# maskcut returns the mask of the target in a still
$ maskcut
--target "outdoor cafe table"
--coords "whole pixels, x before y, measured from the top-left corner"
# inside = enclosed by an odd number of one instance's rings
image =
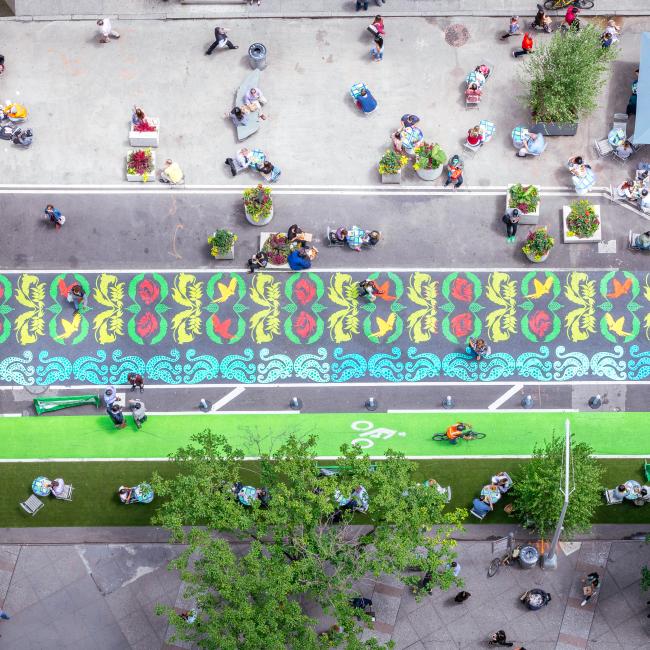
[[[49,496],[51,492],[51,483],[47,477],[40,476],[33,480],[32,487],[33,493],[38,496],[42,497]]]
[[[636,500],[641,495],[639,494],[641,486],[639,482],[635,480],[629,480],[625,482],[626,491],[625,498],[631,500]]]
[[[492,485],[486,485],[482,488],[481,492],[481,496],[487,497],[492,504],[493,504],[499,501],[501,497],[501,493],[496,485],[490,484]]]

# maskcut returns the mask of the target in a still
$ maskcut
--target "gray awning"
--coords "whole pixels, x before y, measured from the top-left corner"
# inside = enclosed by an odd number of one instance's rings
[[[641,36],[641,45],[639,69],[639,76],[637,88],[637,102],[635,128],[633,139],[634,144],[650,144],[650,32],[644,32]]]

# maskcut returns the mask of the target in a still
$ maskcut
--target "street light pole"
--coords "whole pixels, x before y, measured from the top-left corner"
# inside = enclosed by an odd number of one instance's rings
[[[569,484],[570,464],[570,423],[567,418],[565,421],[565,459],[564,463],[565,467],[564,489],[560,489],[564,496],[563,506],[560,515],[552,541],[548,552],[544,554],[542,565],[544,569],[557,569],[556,547],[563,529],[563,525],[569,502],[569,497],[575,488],[575,486],[570,488]]]

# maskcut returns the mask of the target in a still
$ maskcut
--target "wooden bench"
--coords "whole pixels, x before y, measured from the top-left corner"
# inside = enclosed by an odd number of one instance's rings
[[[260,73],[257,69],[250,72],[246,77],[244,81],[239,87],[236,94],[235,102],[235,106],[241,106],[245,103],[244,98],[251,88],[259,86]],[[254,134],[259,128],[260,124],[259,111],[248,112],[248,124],[237,126],[237,133],[238,141],[242,141]]]

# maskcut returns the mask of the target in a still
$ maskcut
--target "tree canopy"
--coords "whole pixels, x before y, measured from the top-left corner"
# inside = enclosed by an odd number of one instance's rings
[[[172,540],[189,545],[170,566],[178,568],[187,586],[186,597],[195,600],[197,619],[190,624],[169,607],[159,606],[158,613],[165,613],[178,632],[175,638],[219,650],[247,650],[297,648],[308,650],[342,645],[351,649],[380,647],[375,640],[359,641],[359,610],[352,607],[349,599],[361,595],[355,587],[362,578],[415,570],[431,573],[430,588],[459,584],[448,565],[455,558],[453,534],[464,517],[464,511],[444,512],[445,499],[436,489],[414,481],[415,464],[397,453],[389,452],[385,461],[374,463],[357,448],[344,446],[335,464],[342,469],[333,475],[323,476],[315,459],[315,437],[301,440],[291,435],[272,455],[263,455],[257,463],[245,462],[242,452],[231,447],[226,439],[207,430],[194,436],[190,445],[177,451],[172,458],[180,472],[172,479],[153,478],[154,487],[163,501],[152,522],[172,530]],[[250,506],[241,505],[233,492],[233,485],[250,476],[251,465],[256,473],[256,487],[266,487],[271,501],[253,500]],[[350,494],[362,485],[370,496],[367,514],[340,509],[336,499]],[[319,609],[341,626],[327,637],[317,634],[315,617]],[[420,595],[420,573],[402,577]],[[372,624],[364,614],[360,619]]]
[[[524,526],[532,525],[541,536],[545,537],[553,531],[559,519],[564,497],[560,490],[564,485],[564,469],[565,441],[564,437],[554,436],[550,441],[535,447],[532,459],[523,465],[514,479],[513,492],[514,498],[513,511]],[[572,438],[571,445],[571,486],[576,487],[571,494],[565,518],[563,536],[569,539],[574,533],[587,531],[591,525],[595,509],[602,504],[602,481],[604,469],[597,459],[592,458],[593,450],[587,443],[576,443]]]

